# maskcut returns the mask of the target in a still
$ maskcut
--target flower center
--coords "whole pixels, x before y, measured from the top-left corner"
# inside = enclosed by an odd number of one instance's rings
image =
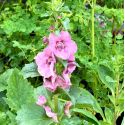
[[[60,51],[65,48],[64,41],[57,41],[56,44],[56,49]]]
[[[47,66],[48,65],[51,65],[51,63],[53,60],[54,59],[50,56],[46,61]]]

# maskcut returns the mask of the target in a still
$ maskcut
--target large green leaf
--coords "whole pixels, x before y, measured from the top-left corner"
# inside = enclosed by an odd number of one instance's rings
[[[37,65],[36,64],[32,62],[33,63],[27,64],[26,63],[22,70],[22,73],[25,79],[26,78],[33,77],[40,76],[40,75],[37,70]]]
[[[13,71],[13,69],[10,69],[8,70],[1,75],[0,76],[0,92],[5,90],[7,88],[8,82],[9,79]]]
[[[78,104],[79,105],[80,103],[80,105],[92,107],[95,111],[99,113],[103,116],[103,114],[102,110],[100,106],[96,100],[93,95],[92,95],[86,90],[82,88],[73,86],[74,87],[71,87],[69,94],[70,94],[72,98],[71,98],[73,102],[77,105]]]
[[[7,111],[7,115],[9,118],[9,124],[7,125],[17,125],[16,119],[14,118],[16,118],[16,114],[12,113],[11,111]]]
[[[91,122],[95,124],[95,125],[99,125],[99,123],[95,116],[90,112],[86,110],[82,109],[75,108],[71,111],[82,114],[85,118],[86,119]]]
[[[47,116],[46,116],[44,111],[43,108],[34,104],[29,104],[31,105],[26,105],[22,106],[22,108],[17,112],[17,116],[16,118],[18,125],[49,125],[54,122],[50,119],[52,118],[47,118]]]
[[[99,77],[104,84],[110,89],[113,95],[114,95],[115,91],[114,93],[115,89],[115,82],[116,84],[114,72],[108,67],[104,65],[100,64],[98,67],[98,73]]]
[[[40,86],[34,89],[34,91],[35,97],[37,100],[38,96],[43,95],[44,96],[48,99],[50,99],[52,95],[52,93],[47,90],[44,86]]]
[[[15,68],[8,82],[9,83],[7,89],[7,96],[6,101],[9,106],[12,110],[19,110],[23,104],[26,104],[34,101],[33,93],[34,91],[33,87],[31,86],[29,82],[25,79],[24,79],[19,70]]]
[[[7,119],[6,113],[2,112],[0,112],[0,125],[7,125],[8,122]]]
[[[66,117],[68,118],[63,118],[61,121],[60,125],[85,125],[81,123],[84,121],[78,117],[72,117],[70,118]]]
[[[5,112],[9,109],[9,108],[4,99],[6,96],[6,92],[4,91],[5,92],[0,92],[0,111]]]

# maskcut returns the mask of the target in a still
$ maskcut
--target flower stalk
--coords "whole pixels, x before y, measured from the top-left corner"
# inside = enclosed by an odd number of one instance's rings
[[[95,31],[94,26],[94,22],[95,18],[94,20],[94,15],[95,11],[94,13],[95,9],[94,11],[96,0],[92,0],[92,16],[91,14],[92,18],[91,16],[92,20],[92,28],[91,39],[92,53],[92,57],[95,57],[95,38],[94,33]]]

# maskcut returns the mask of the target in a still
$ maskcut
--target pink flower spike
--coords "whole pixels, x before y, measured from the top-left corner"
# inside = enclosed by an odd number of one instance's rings
[[[46,96],[39,96],[37,101],[36,104],[40,106],[43,106],[47,101],[45,97]]]
[[[35,61],[38,67],[38,71],[42,77],[43,76],[45,78],[49,78],[49,77],[54,75],[54,65],[56,62],[56,60],[53,54],[49,48],[45,48],[47,49],[44,49],[44,51],[37,54],[36,58],[35,56]]]
[[[56,56],[62,59],[67,60],[72,54],[73,56],[75,52],[76,54],[77,49],[77,46],[75,42],[71,40],[71,38],[70,34],[66,31],[61,31],[59,35],[57,36],[56,34],[52,33],[49,35],[49,45],[52,50]]]
[[[47,116],[51,118],[57,123],[58,123],[57,114],[52,112],[50,107],[48,106],[43,106],[43,107],[45,110]]]
[[[65,115],[68,115],[66,116],[71,117],[70,112],[71,111],[69,111],[72,105],[72,102],[71,101],[67,101],[65,105],[64,110]]]

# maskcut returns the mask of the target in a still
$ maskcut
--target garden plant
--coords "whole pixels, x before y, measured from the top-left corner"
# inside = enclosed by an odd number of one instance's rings
[[[124,47],[124,15],[123,0],[0,0],[0,125],[124,125],[124,86],[123,82],[124,76],[124,53],[123,55]]]

